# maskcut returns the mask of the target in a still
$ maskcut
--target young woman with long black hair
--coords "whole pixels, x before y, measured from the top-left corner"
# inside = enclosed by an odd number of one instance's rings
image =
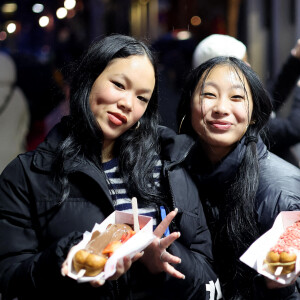
[[[209,299],[215,292],[216,277],[212,269],[211,240],[196,187],[180,163],[186,152],[184,147],[167,148],[161,153],[157,130],[158,124],[157,104],[158,100],[156,67],[154,56],[145,44],[133,38],[122,35],[112,35],[93,43],[76,67],[71,80],[70,101],[70,115],[64,118],[49,134],[43,143],[34,151],[20,155],[7,166],[0,178],[0,291],[6,299],[81,299]],[[139,213],[153,217],[156,238],[144,251],[144,256],[140,252],[132,259],[126,257],[118,262],[116,273],[104,283],[95,281],[81,284],[65,275],[65,260],[70,248],[81,240],[83,232],[91,230],[95,223],[100,223],[115,210],[131,211],[131,197],[138,197]],[[166,210],[167,216],[163,221],[160,213],[161,209]],[[168,226],[171,234],[163,236]]]
[[[295,285],[284,288],[271,281],[264,279],[238,259],[256,239],[270,228],[279,212],[285,210],[300,210],[300,170],[268,151],[261,138],[272,109],[270,100],[259,78],[251,68],[241,60],[231,57],[216,57],[204,63],[190,72],[186,79],[178,112],[178,119],[180,123],[180,133],[185,133],[194,138],[195,144],[186,161],[187,167],[194,178],[199,190],[201,200],[205,211],[208,224],[212,234],[214,257],[225,299],[298,299],[298,292],[294,293]]]

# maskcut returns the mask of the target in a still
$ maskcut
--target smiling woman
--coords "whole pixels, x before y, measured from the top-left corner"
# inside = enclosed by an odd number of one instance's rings
[[[241,139],[249,126],[253,109],[253,102],[251,95],[250,89],[244,75],[239,71],[234,71],[230,65],[220,65],[212,70],[206,77],[205,82],[200,81],[194,93],[192,101],[192,108],[191,120],[193,128],[202,139],[204,148],[211,161],[215,163],[219,161],[225,156],[234,148],[236,143]],[[245,82],[244,86],[241,82]]]
[[[107,161],[113,157],[112,151],[115,140],[126,131],[136,124],[146,110],[155,86],[155,72],[152,64],[147,56],[131,56],[125,59],[121,58],[114,59],[97,78],[94,83],[90,95],[90,101],[91,109],[103,133],[102,162]],[[108,155],[108,157],[104,157],[103,154]]]
[[[264,128],[271,112],[271,102],[260,80],[252,68],[241,60],[231,57],[220,56],[209,60],[192,70],[186,79],[178,112],[179,120],[183,119],[180,132],[192,136],[196,141],[195,146],[186,161],[186,166],[195,179],[206,214],[207,221],[213,237],[213,252],[225,299],[296,299],[298,294],[295,290],[295,285],[285,287],[279,284],[270,284],[269,280],[261,277],[238,259],[257,238],[271,228],[278,213],[282,210],[300,210],[300,170],[268,151],[261,138],[264,133]]]
[[[19,156],[8,165],[0,177],[0,241],[6,241],[0,244],[0,292],[8,299],[69,299],[78,300],[87,299],[144,299],[201,299],[208,300],[215,294],[217,279],[212,268],[211,240],[196,187],[181,163],[186,154],[183,141],[178,147],[167,147],[165,152],[161,151],[163,145],[158,136],[158,106],[157,79],[155,58],[146,44],[131,37],[122,35],[111,35],[93,43],[76,66],[71,78],[70,103],[70,114],[57,124],[37,149]],[[152,217],[155,240],[142,252],[118,260],[115,273],[104,282],[94,279],[90,284],[79,283],[66,276],[68,269],[66,257],[71,247],[79,242],[85,231],[91,231],[96,223],[100,223],[116,210],[132,213],[132,197],[138,198],[138,214]]]

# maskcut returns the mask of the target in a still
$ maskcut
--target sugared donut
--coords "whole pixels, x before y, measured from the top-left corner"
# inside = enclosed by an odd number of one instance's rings
[[[289,274],[295,270],[295,265],[297,257],[297,253],[299,252],[300,248],[300,221],[298,221],[285,229],[284,233],[280,237],[276,245],[270,249],[266,257],[265,262],[267,263],[269,271],[273,274],[277,275],[284,274]]]

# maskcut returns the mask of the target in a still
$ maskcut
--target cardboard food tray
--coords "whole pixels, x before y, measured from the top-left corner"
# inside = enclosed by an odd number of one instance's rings
[[[153,233],[153,221],[151,217],[143,216],[139,215],[138,217],[141,230],[133,236],[114,252],[112,256],[108,259],[105,265],[104,271],[96,276],[92,277],[85,276],[79,277],[73,266],[72,261],[73,257],[78,250],[84,249],[88,242],[89,242],[93,232],[96,230],[103,232],[109,224],[116,224],[125,223],[133,225],[133,214],[123,212],[119,211],[115,211],[110,215],[100,224],[96,223],[94,227],[91,232],[85,232],[82,241],[71,249],[68,255],[67,260],[68,268],[68,272],[67,276],[71,277],[79,282],[87,282],[100,279],[105,280],[110,277],[114,274],[116,270],[116,266],[118,259],[128,256],[132,257],[136,254],[144,249],[155,239],[155,235]]]
[[[300,270],[300,251],[298,252],[296,261],[295,270],[289,274],[276,276],[268,271],[268,269],[264,262],[267,254],[270,250],[277,242],[281,234],[285,231],[286,227],[291,225],[300,219],[300,211],[283,211],[278,215],[273,224],[272,228],[254,242],[248,249],[240,258],[240,260],[249,266],[254,269],[259,273],[269,278],[282,284],[289,284],[295,279],[296,275]]]

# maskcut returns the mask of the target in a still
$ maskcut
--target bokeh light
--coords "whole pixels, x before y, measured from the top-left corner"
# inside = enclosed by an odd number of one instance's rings
[[[15,3],[6,3],[4,4],[3,4],[1,9],[2,13],[6,14],[7,13],[15,13],[13,12],[17,11],[17,4]]]
[[[0,34],[0,41],[4,41],[7,37],[7,33],[5,31],[1,31]]]
[[[62,19],[66,17],[68,13],[67,9],[63,7],[60,7],[58,10],[57,8],[56,15],[58,19]]]
[[[194,16],[192,17],[190,23],[191,21],[191,25],[195,26],[199,26],[201,23],[201,18],[198,16]]]
[[[190,38],[191,38],[191,32],[183,30],[184,31],[179,31],[177,34],[177,39],[180,40],[186,40]]]
[[[44,5],[39,3],[37,3],[33,5],[32,10],[34,13],[41,13],[44,9]]]
[[[46,27],[49,23],[49,17],[45,16],[42,16],[39,20],[39,25],[42,27]]]
[[[72,9],[76,6],[76,1],[74,0],[65,0],[64,2],[64,6],[67,10],[71,10]]]
[[[7,32],[10,33],[10,34],[15,32],[16,30],[16,24],[13,22],[10,23],[9,22],[6,28]]]

